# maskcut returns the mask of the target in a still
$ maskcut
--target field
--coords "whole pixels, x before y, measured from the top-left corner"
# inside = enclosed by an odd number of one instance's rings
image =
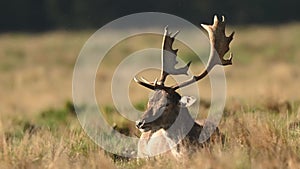
[[[27,33],[0,33],[0,168],[106,168],[143,168],[147,169],[156,168],[256,168],[299,168],[300,164],[300,71],[299,67],[300,59],[300,24],[292,23],[287,25],[234,27],[236,33],[235,38],[231,45],[231,50],[234,54],[233,65],[225,68],[227,85],[226,106],[219,126],[226,139],[224,145],[212,144],[208,151],[202,150],[179,163],[167,155],[148,160],[124,159],[106,152],[96,145],[86,134],[82,129],[77,120],[72,101],[72,75],[75,62],[80,50],[93,31],[81,31],[73,32],[59,31],[33,34]],[[110,95],[102,91],[110,91],[111,78],[115,68],[124,56],[148,46],[160,48],[161,36],[149,36],[146,41],[144,37],[135,37],[124,42],[114,48],[103,63],[103,71],[98,71],[96,81],[96,96],[108,123],[112,125],[116,124],[119,131],[132,136],[140,134],[134,127],[134,123],[120,117],[115,109]],[[144,110],[149,91],[131,82],[129,95],[136,109]],[[210,93],[210,84],[208,78],[198,84],[201,94],[200,113],[199,118],[205,118],[209,109]],[[203,67],[200,62],[195,61],[192,65],[192,70],[198,74]],[[178,54],[183,58],[195,59],[190,52],[184,49]],[[181,44],[177,44],[180,49],[185,48]],[[148,75],[150,80],[155,76]]]

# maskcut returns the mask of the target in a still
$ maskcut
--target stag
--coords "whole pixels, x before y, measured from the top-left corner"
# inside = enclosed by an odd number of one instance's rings
[[[178,32],[172,35],[166,26],[164,33],[161,53],[162,61],[162,69],[160,79],[153,82],[149,82],[143,78],[134,78],[135,82],[155,92],[150,98],[146,110],[140,119],[136,121],[136,127],[142,132],[138,147],[138,157],[147,157],[156,155],[171,150],[171,152],[176,158],[180,157],[186,152],[194,151],[208,144],[211,139],[220,135],[219,131],[216,125],[207,121],[203,123],[194,120],[191,116],[187,107],[191,105],[195,102],[195,98],[188,96],[182,96],[175,91],[203,79],[216,65],[226,66],[232,64],[232,52],[228,60],[224,58],[225,54],[229,51],[229,45],[233,38],[234,32],[228,37],[225,34],[225,19],[223,15],[220,21],[216,15],[214,18],[214,23],[211,25],[200,24],[207,31],[211,48],[208,63],[202,73],[197,76],[193,76],[190,80],[171,86],[166,86],[165,84],[166,78],[170,75],[186,75],[191,62],[187,63],[184,67],[179,68],[175,68],[177,63],[176,59],[178,49],[173,49],[172,46]],[[199,141],[200,134],[203,130],[203,125],[208,125],[214,132],[208,131],[208,139],[204,142]]]

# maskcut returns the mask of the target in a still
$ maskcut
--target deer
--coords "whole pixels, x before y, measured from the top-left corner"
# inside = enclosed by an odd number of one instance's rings
[[[147,107],[140,119],[136,121],[136,127],[141,133],[138,144],[138,157],[150,157],[158,155],[165,152],[170,152],[176,159],[180,158],[186,153],[194,152],[206,146],[212,139],[220,136],[219,128],[213,123],[208,121],[200,122],[193,119],[189,112],[188,107],[192,105],[196,100],[193,96],[181,96],[176,90],[182,88],[199,81],[208,75],[213,68],[218,65],[223,66],[232,65],[232,60],[233,56],[231,52],[228,59],[223,58],[229,50],[229,45],[233,39],[234,33],[233,31],[228,37],[225,33],[225,28],[226,24],[224,15],[221,21],[215,14],[214,20],[212,25],[201,24],[202,28],[207,32],[210,44],[210,52],[208,61],[204,69],[199,75],[195,75],[189,80],[170,86],[165,85],[165,81],[169,75],[186,75],[191,63],[189,61],[185,66],[178,68],[174,68],[178,62],[176,60],[178,49],[173,49],[173,43],[178,32],[173,34],[168,32],[168,27],[165,27],[162,43],[161,58],[162,56],[162,68],[159,80],[156,79],[154,82],[150,82],[142,77],[138,78],[136,75],[133,80],[138,84],[151,90],[154,91],[148,102]],[[204,132],[205,140],[200,142],[201,132]],[[204,125],[209,126],[208,130],[204,131]]]

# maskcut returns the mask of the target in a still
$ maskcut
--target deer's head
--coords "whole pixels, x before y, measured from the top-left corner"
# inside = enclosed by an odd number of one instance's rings
[[[168,129],[175,121],[181,109],[193,104],[194,103],[196,99],[192,97],[186,96],[181,97],[178,93],[173,90],[165,90],[161,89],[163,90],[155,90],[155,91],[151,97],[150,97],[148,102],[147,109],[144,113],[141,119],[136,122],[136,127],[141,130],[141,131],[146,132],[150,130],[152,131],[156,131],[162,128],[164,129]]]
[[[187,63],[187,65],[181,68],[175,68],[178,49],[173,50],[172,46],[177,32],[173,35],[169,34],[167,26],[165,29],[162,46],[162,69],[159,81],[149,82],[143,78],[139,79],[135,77],[134,80],[139,84],[149,89],[154,90],[154,94],[150,98],[148,102],[147,109],[140,120],[136,121],[136,127],[143,132],[152,131],[154,132],[162,128],[167,129],[174,123],[179,113],[181,108],[186,108],[195,102],[194,97],[182,96],[175,91],[178,89],[187,86],[204,78],[212,69],[216,65],[232,65],[232,53],[229,59],[224,59],[224,55],[229,51],[229,45],[233,38],[234,32],[228,38],[225,34],[225,20],[223,16],[221,21],[218,20],[217,16],[215,16],[213,25],[201,25],[208,33],[211,46],[209,61],[204,70],[199,76],[193,76],[193,78],[185,82],[171,86],[165,86],[165,81],[168,75],[174,75],[187,74],[191,62]]]

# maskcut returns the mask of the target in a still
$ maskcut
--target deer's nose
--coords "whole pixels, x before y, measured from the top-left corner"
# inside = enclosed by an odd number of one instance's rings
[[[138,129],[143,128],[141,127],[145,124],[145,120],[137,120],[136,122],[136,126]]]

